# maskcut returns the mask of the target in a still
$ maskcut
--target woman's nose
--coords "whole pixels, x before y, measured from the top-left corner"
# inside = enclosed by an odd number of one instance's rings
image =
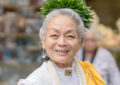
[[[58,45],[62,47],[68,46],[67,45],[67,43],[65,38],[64,37],[60,37],[58,41]]]

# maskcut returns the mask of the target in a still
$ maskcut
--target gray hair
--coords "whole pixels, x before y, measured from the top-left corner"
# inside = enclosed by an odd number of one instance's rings
[[[42,41],[45,40],[46,37],[47,25],[51,19],[59,15],[68,15],[69,16],[76,22],[77,26],[78,34],[79,38],[84,38],[83,37],[85,32],[85,28],[82,20],[78,13],[75,12],[71,9],[67,8],[64,8],[60,9],[56,9],[50,12],[46,17],[40,30],[40,31],[39,35]],[[82,39],[80,39],[80,40],[81,40]]]

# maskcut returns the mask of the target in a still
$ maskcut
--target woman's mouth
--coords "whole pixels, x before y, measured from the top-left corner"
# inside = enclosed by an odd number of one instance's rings
[[[55,50],[58,55],[63,56],[67,54],[68,54],[69,50]]]

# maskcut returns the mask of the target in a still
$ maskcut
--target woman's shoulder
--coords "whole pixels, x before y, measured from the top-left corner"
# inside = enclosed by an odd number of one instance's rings
[[[36,77],[37,79],[39,77],[40,78],[44,76],[44,74],[48,73],[47,66],[46,67],[46,62],[44,63],[34,71],[27,77],[27,79],[35,77],[34,78]]]
[[[48,72],[47,68],[46,63],[43,63],[42,65],[33,72],[25,79],[20,79],[18,83],[18,85],[43,85],[42,84],[42,81],[46,80],[43,78],[46,78],[46,74],[48,74]],[[47,76],[48,78],[48,75]],[[40,84],[40,83],[41,83],[41,84]]]
[[[98,52],[98,53],[102,55],[106,55],[111,56],[112,55],[110,51],[102,47],[99,47]]]
[[[100,47],[96,56],[97,60],[101,62],[100,63],[103,61],[105,63],[109,65],[109,62],[114,61],[114,58],[112,54],[109,50],[106,49],[101,47],[101,49]]]

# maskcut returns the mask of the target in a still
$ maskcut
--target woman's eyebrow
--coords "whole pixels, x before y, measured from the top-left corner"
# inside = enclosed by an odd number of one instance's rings
[[[48,31],[54,31],[58,32],[60,31],[55,28],[52,28]]]
[[[67,33],[72,33],[72,32],[76,33],[78,31],[74,30],[68,30]]]

